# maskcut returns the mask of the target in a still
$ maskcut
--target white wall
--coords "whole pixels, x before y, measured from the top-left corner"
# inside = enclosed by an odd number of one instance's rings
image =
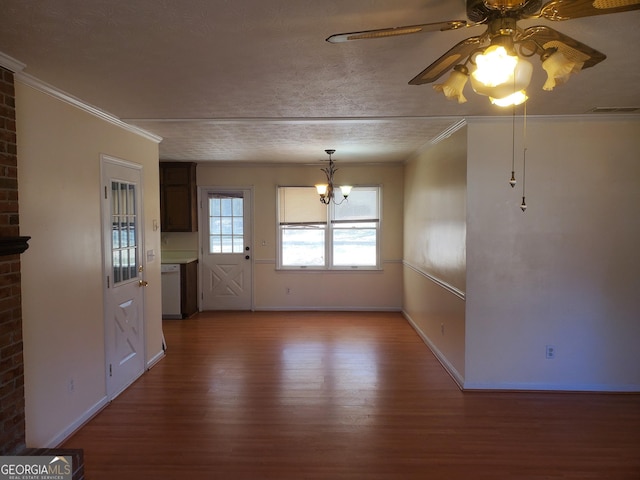
[[[468,155],[467,291],[465,388],[604,390],[640,390],[640,302],[638,274],[640,270],[640,216],[637,209],[640,204],[640,120],[636,117],[607,118],[591,116],[580,118],[528,118],[527,129],[526,214],[520,211],[522,176],[522,120],[518,119],[516,140],[518,185],[514,191],[508,185],[512,160],[511,117],[469,122]],[[545,359],[545,345],[555,345],[556,359]]]
[[[338,272],[276,271],[276,198],[277,186],[296,185],[313,185],[324,178],[319,165],[313,166],[216,166],[200,164],[197,171],[197,181],[199,186],[214,186],[253,187],[254,195],[253,241],[254,277],[254,301],[256,310],[320,309],[367,310],[400,310],[402,303],[402,227],[403,165],[338,165],[339,170],[336,175],[339,181],[355,185],[382,184],[382,271]],[[290,294],[285,293],[290,287]]]
[[[404,277],[403,310],[404,314],[454,377],[458,383],[463,384],[465,369],[465,303],[466,277],[466,181],[467,130],[464,126],[447,139],[443,140],[409,161],[405,166],[404,231]]]
[[[152,229],[153,220],[159,221],[158,142],[123,129],[23,83],[18,79],[16,87],[18,154],[18,172],[21,234],[31,236],[29,249],[21,256],[25,377],[26,437],[28,447],[51,447],[56,445],[105,403],[105,344],[103,310],[103,282],[101,241],[100,182],[100,155],[105,154],[143,165],[145,251],[152,249],[157,253],[156,261],[146,263],[146,277],[149,283],[145,293],[147,363],[161,356],[160,232]],[[74,385],[72,392],[68,385],[72,378]]]

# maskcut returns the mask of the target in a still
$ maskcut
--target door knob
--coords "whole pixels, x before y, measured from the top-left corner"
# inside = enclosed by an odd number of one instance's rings
[[[144,287],[148,286],[148,282],[144,280],[139,280],[139,287]]]
[[[246,255],[245,258],[245,259],[249,260],[247,259],[250,259],[250,256],[248,255]]]

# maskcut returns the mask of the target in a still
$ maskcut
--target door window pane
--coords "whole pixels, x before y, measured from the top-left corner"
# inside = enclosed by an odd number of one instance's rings
[[[240,196],[232,194],[212,194],[209,198],[209,253],[242,253],[244,249],[244,199]]]
[[[137,270],[139,250],[135,233],[137,228],[136,203],[136,185],[125,182],[112,181],[111,221],[112,225],[112,277],[115,284],[137,278]]]

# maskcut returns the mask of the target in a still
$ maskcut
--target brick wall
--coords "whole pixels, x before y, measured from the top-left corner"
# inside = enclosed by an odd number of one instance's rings
[[[16,254],[0,256],[0,455],[20,454],[25,448],[25,420],[21,297],[20,268],[20,256]],[[14,80],[13,73],[0,67],[0,237],[14,237],[19,235],[17,172],[17,157]]]

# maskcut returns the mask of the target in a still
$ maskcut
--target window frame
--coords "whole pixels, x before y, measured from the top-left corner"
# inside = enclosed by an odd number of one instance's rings
[[[111,270],[114,286],[137,281],[139,276],[140,254],[139,234],[138,197],[138,191],[139,185],[134,182],[122,180],[112,179],[111,184],[111,250]]]
[[[217,192],[208,192],[206,197],[207,207],[207,219],[209,223],[207,226],[207,251],[209,255],[226,254],[245,254],[245,226],[244,224],[245,200],[242,192],[231,191]],[[213,215],[211,200],[220,200],[220,215]],[[231,211],[229,215],[224,214],[222,200],[231,200]],[[211,248],[213,238],[220,240],[220,251],[215,251]],[[229,219],[231,233],[225,233],[223,225],[225,219]],[[220,219],[220,228],[216,228],[214,233],[211,223],[213,219]],[[231,241],[231,251],[224,250],[225,238]],[[235,210],[234,200],[241,200],[240,205],[240,215]],[[239,228],[236,223],[237,218],[241,220],[241,224]],[[239,242],[239,249],[236,248]]]
[[[276,191],[277,206],[276,223],[277,234],[276,265],[276,270],[293,271],[377,271],[382,270],[381,252],[382,222],[382,185],[376,184],[364,184],[362,185],[354,185],[352,192],[362,189],[375,189],[377,194],[377,219],[372,222],[365,222],[369,224],[374,223],[376,243],[375,265],[334,265],[334,231],[339,229],[340,223],[366,223],[359,221],[347,222],[335,221],[335,206],[333,202],[327,206],[327,217],[325,223],[309,222],[303,222],[299,224],[291,223],[288,227],[297,228],[303,228],[307,225],[311,228],[319,228],[312,225],[319,225],[324,231],[324,265],[283,265],[283,232],[287,230],[288,225],[281,222],[280,188],[311,188],[316,196],[315,187],[310,186],[282,185],[277,186]]]

